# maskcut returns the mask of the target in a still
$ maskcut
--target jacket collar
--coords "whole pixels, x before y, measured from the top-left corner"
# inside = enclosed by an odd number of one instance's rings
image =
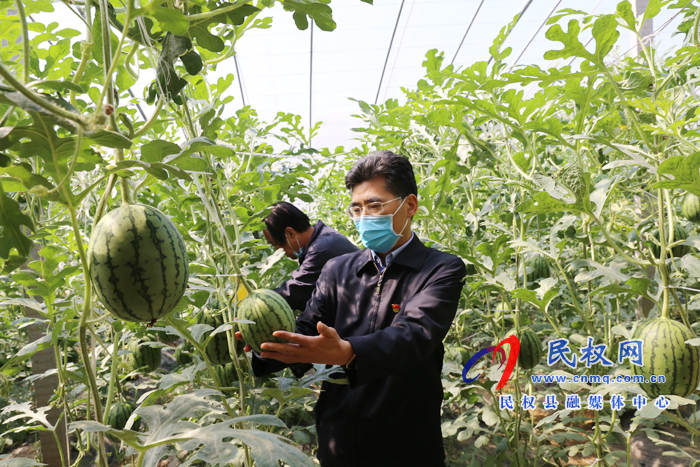
[[[409,241],[408,245],[403,249],[397,257],[393,259],[392,264],[399,264],[403,266],[409,267],[418,271],[422,268],[425,257],[427,253],[425,245],[419,240],[418,235],[414,235],[413,239]],[[361,259],[358,263],[357,268],[355,272],[357,276],[371,263],[375,263],[370,249],[364,249],[361,254]]]
[[[307,245],[304,249],[302,255],[298,259],[300,265],[302,264],[310,247],[314,241],[320,234],[321,230],[325,228],[325,224],[319,219],[314,226],[314,231]]]

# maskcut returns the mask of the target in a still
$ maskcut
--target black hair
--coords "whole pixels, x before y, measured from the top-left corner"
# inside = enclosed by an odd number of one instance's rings
[[[358,160],[347,174],[345,178],[345,184],[347,189],[351,191],[357,185],[372,179],[378,176],[384,176],[386,189],[396,196],[404,198],[411,194],[418,195],[415,175],[411,164],[408,158],[396,154],[390,151],[383,150],[381,151],[373,152]]]
[[[280,202],[272,205],[272,211],[264,219],[267,229],[271,236],[278,244],[282,245],[286,243],[285,229],[289,227],[293,228],[297,233],[302,233],[309,229],[311,226],[308,216],[291,203],[287,202]]]

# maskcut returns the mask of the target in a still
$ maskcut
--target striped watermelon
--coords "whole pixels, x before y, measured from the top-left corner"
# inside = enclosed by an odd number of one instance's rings
[[[530,328],[520,329],[518,337],[520,341],[520,348],[518,358],[518,364],[522,370],[529,370],[535,367],[540,362],[543,355],[542,344],[536,333]],[[506,337],[517,333],[516,332],[515,328],[506,335]]]
[[[238,380],[238,376],[237,371],[233,363],[229,363],[225,365],[218,365],[214,367],[214,375],[216,383],[222,388],[229,388],[234,387]]]
[[[157,337],[159,341],[165,344],[171,344],[176,342],[179,338],[179,336],[174,334],[171,334],[166,331],[157,331]]]
[[[265,342],[289,343],[287,341],[273,336],[273,331],[282,330],[290,332],[295,332],[295,320],[293,312],[285,300],[277,293],[268,289],[261,289],[251,292],[239,305],[237,319],[254,321],[255,324],[238,323],[243,340],[259,353],[262,352],[260,345]]]
[[[189,365],[193,360],[191,354],[184,349],[179,347],[174,353],[173,357],[178,365],[183,366]]]
[[[223,365],[232,362],[231,354],[228,343],[227,332],[215,334],[205,349],[207,357],[213,365]],[[225,321],[220,313],[216,313],[205,310],[198,316],[197,324],[207,324],[215,329],[223,325]],[[208,336],[213,330],[205,334]]]
[[[674,227],[674,242],[683,239],[687,239],[689,235],[687,231],[682,226],[675,222]],[[671,253],[674,257],[679,258],[690,252],[691,248],[689,245],[677,245],[672,248]],[[660,253],[660,246],[653,244],[652,247],[652,251],[655,257],[659,259]],[[658,230],[656,230],[653,235],[659,242],[660,235]],[[667,231],[667,240],[666,238],[668,244],[668,228]]]
[[[135,339],[130,342],[127,349],[131,352],[130,357],[130,362],[133,369],[137,370],[145,367],[148,372],[154,371],[159,367],[161,360],[161,347],[152,347],[146,344],[146,342],[153,342],[153,337],[147,336],[140,341]]]
[[[540,255],[541,256],[537,256],[526,262],[526,270],[529,270],[531,272],[527,272],[527,282],[534,282],[539,279],[550,277],[550,272],[548,263],[545,257]]]
[[[473,275],[477,274],[477,270],[474,264],[472,263],[467,263],[466,262],[465,267],[466,265],[467,275]]]
[[[685,198],[682,204],[681,209],[682,216],[689,221],[696,223],[700,223],[700,198],[692,193],[688,193]]]
[[[689,396],[697,387],[700,380],[700,347],[693,346],[683,343],[687,340],[696,337],[682,323],[666,318],[655,318],[642,321],[633,334],[633,339],[641,339],[643,343],[643,366],[631,365],[632,374],[643,376],[646,381],[653,375],[665,375],[666,383],[656,383],[646,382],[639,385],[652,397],[663,395],[675,395],[683,397]]]
[[[153,323],[173,310],[184,294],[188,279],[188,259],[185,244],[175,225],[162,213],[153,207],[142,205],[124,205],[105,215],[94,228],[90,240],[88,255],[90,274],[97,296],[106,309],[116,317],[128,321]]]
[[[119,401],[111,407],[108,418],[108,424],[113,428],[120,430],[124,429],[129,418],[135,409],[135,406],[131,403]],[[137,417],[132,425],[131,429],[135,431],[139,431],[141,418]]]

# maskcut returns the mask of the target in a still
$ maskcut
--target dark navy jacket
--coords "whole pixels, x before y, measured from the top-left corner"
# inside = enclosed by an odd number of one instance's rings
[[[353,369],[346,370],[349,386],[324,382],[315,410],[319,440],[318,457],[323,467],[436,467],[444,465],[444,453],[440,423],[440,414],[443,397],[441,374],[444,351],[442,343],[455,316],[466,272],[464,262],[455,256],[426,247],[416,235],[381,275],[369,250],[363,250],[330,260],[323,269],[311,299],[296,322],[296,332],[306,335],[317,335],[316,324],[321,321],[337,330],[340,336],[351,343],[356,355]],[[257,376],[284,368],[285,363],[253,356],[253,371]]]
[[[299,258],[299,268],[292,272],[291,278],[280,285],[275,291],[285,299],[293,310],[304,310],[307,302],[311,297],[322,269],[330,259],[348,253],[358,251],[358,248],[343,235],[329,227],[319,220],[314,226],[314,230],[308,245],[303,253]]]

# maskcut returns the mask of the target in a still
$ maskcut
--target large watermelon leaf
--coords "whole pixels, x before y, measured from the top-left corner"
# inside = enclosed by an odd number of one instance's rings
[[[235,461],[238,449],[235,443],[223,440],[234,438],[239,439],[251,447],[252,455],[259,467],[278,467],[278,459],[295,466],[314,466],[309,459],[281,436],[254,429],[233,429],[232,425],[238,423],[248,423],[285,427],[284,423],[276,417],[269,415],[256,415],[235,418],[204,426],[186,420],[207,414],[211,417],[228,418],[221,404],[208,397],[220,395],[218,391],[207,389],[201,389],[193,393],[176,396],[167,406],[157,405],[139,407],[134,413],[141,416],[148,428],[147,433],[138,435],[128,432],[115,430],[95,422],[79,422],[71,424],[71,428],[77,428],[108,432],[133,443],[137,438],[139,446],[152,447],[145,453],[143,465],[156,465],[162,456],[171,450],[171,445],[177,444],[177,450],[198,451],[182,465],[186,467],[198,459],[210,464],[225,464]]]
[[[34,227],[32,219],[21,211],[18,203],[6,196],[0,183],[0,228],[0,259],[4,260],[4,264],[3,273],[7,273],[15,269],[25,262],[33,246],[33,242],[22,232],[22,225],[33,231]],[[13,248],[17,251],[19,258],[15,258],[15,261],[9,261]]]

